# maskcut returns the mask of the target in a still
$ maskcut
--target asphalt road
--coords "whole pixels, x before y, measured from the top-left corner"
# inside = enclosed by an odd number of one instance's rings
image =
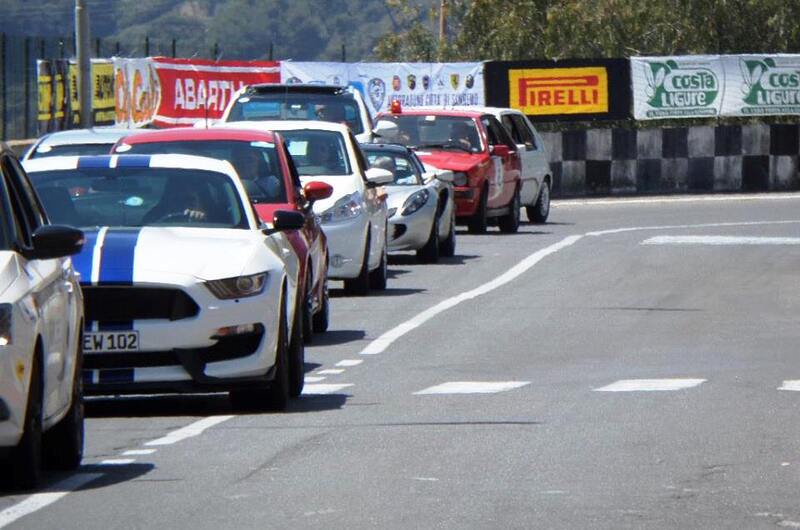
[[[517,235],[458,236],[457,256],[436,265],[417,265],[408,253],[391,258],[389,290],[380,295],[352,299],[334,291],[331,330],[306,349],[309,391],[283,414],[238,414],[223,395],[93,400],[88,403],[86,459],[76,475],[48,474],[46,486],[34,494],[0,493],[0,526],[27,528],[514,528],[800,528],[800,280],[800,195],[771,195],[764,198],[722,197],[635,201],[563,202],[554,205],[548,225],[524,225]]]

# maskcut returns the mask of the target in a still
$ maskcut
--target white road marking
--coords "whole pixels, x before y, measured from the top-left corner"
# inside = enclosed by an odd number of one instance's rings
[[[386,350],[394,341],[420,326],[437,315],[461,303],[492,291],[512,281],[531,268],[544,258],[564,248],[572,245],[584,236],[578,235],[571,235],[556,243],[535,252],[501,275],[490,281],[478,287],[442,301],[386,332],[369,344],[361,351],[361,355],[370,355],[379,354]]]
[[[763,200],[800,200],[800,194],[794,193],[772,193],[770,194],[724,195],[690,196],[680,196],[645,198],[625,198],[565,200],[555,200],[551,202],[552,206],[559,208],[574,206],[615,205],[659,204],[680,203],[713,202],[733,202]]]
[[[207,429],[235,417],[232,415],[224,415],[222,416],[213,416],[201,419],[187,426],[169,433],[165,436],[148,442],[143,445],[147,446],[159,446],[170,445],[201,434]]]
[[[346,388],[353,386],[353,384],[311,384],[309,385],[305,385],[302,394],[305,395],[324,395],[336,393]]]
[[[136,462],[136,459],[130,458],[124,459],[126,458],[120,458],[116,459],[108,459],[100,461],[100,465],[128,465]]]
[[[433,386],[414,393],[416,395],[445,394],[485,394],[503,392],[522,387],[531,383],[524,381],[508,381],[506,382],[449,382]]]
[[[666,235],[649,238],[641,243],[644,245],[800,245],[800,238],[792,237],[764,237],[742,236],[715,236],[711,235],[703,236],[672,236]]]
[[[782,385],[777,390],[790,391],[795,391],[800,392],[800,380],[785,380]]]
[[[759,226],[776,225],[800,224],[800,220],[784,220],[780,221],[764,221],[742,222],[708,223],[703,224],[663,225],[634,227],[622,228],[588,232],[584,235],[591,237],[596,237],[630,232],[643,231],[671,230],[678,229],[712,228],[725,227]]]
[[[346,370],[342,369],[326,369],[322,370],[315,372],[320,375],[337,375],[342,373]]]
[[[152,454],[158,451],[155,449],[138,449],[134,450],[128,450],[122,453],[122,456],[143,456]]]
[[[595,389],[594,390],[600,392],[627,392],[646,391],[672,391],[686,389],[698,386],[708,380],[704,379],[697,379],[683,378],[681,379],[632,379],[620,380],[606,386]]]
[[[334,366],[341,367],[351,367],[356,366],[362,363],[363,361],[364,360],[356,359],[348,359],[340,361]]]
[[[15,522],[21,518],[44,508],[56,502],[68,494],[105,475],[98,473],[83,473],[74,475],[62,481],[55,484],[46,491],[34,494],[28,497],[24,500],[3,510],[0,514],[0,528],[3,528]]]
[[[325,377],[311,376],[305,376],[304,378],[304,382],[307,383],[316,383],[322,381],[326,379]]]

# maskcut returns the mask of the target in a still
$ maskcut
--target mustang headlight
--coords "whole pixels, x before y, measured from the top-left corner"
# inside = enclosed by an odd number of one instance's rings
[[[263,272],[251,275],[217,280],[207,281],[206,285],[211,292],[218,298],[223,300],[255,296],[263,292],[265,286],[267,273]]]
[[[12,343],[12,322],[13,306],[10,304],[0,304],[0,346],[5,346]]]
[[[324,211],[320,216],[322,223],[326,223],[342,221],[358,217],[362,211],[361,199],[358,191],[340,198],[331,208]]]
[[[468,175],[464,172],[453,172],[454,177],[453,184],[456,186],[466,186],[468,183]]]
[[[409,196],[404,203],[401,215],[406,216],[415,212],[425,205],[429,198],[429,191],[424,189],[416,192]]]

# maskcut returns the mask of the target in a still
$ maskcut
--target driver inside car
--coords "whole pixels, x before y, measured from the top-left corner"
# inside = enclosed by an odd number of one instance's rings
[[[207,221],[213,214],[212,199],[199,185],[189,186],[182,182],[171,179],[167,182],[162,196],[158,203],[145,215],[142,221],[143,225],[182,220],[197,222]]]
[[[451,125],[450,134],[448,144],[460,147],[470,152],[479,145],[479,143],[475,127],[463,122],[456,122]]]

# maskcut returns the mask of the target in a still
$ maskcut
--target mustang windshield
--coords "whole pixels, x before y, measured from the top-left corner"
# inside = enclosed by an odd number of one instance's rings
[[[270,94],[247,95],[242,96],[234,103],[226,121],[300,120],[318,120],[346,124],[355,135],[364,132],[358,105],[353,97],[348,95],[337,95],[305,93],[268,93]]]
[[[388,170],[393,174],[394,178],[393,185],[419,185],[423,184],[420,176],[415,172],[411,162],[408,157],[398,153],[387,151],[383,152],[377,151],[369,151],[365,153],[368,159],[370,166]]]
[[[470,153],[477,153],[483,150],[482,144],[475,121],[471,118],[454,116],[426,115],[393,115],[384,117],[380,119],[391,119],[398,127],[398,131],[393,139],[398,143],[419,149],[445,149],[460,150]]]
[[[83,168],[77,169],[37,172],[32,171],[29,175],[51,221],[56,224],[65,224],[86,228],[105,226],[122,227],[165,226],[247,228],[247,220],[237,191],[232,180],[226,175],[208,171],[165,168]]]
[[[284,177],[282,173],[275,144],[259,141],[207,140],[209,141],[173,141],[124,144],[118,148],[117,152],[141,154],[183,154],[204,156],[229,161],[237,171],[251,201],[257,203],[287,203],[287,197]]]
[[[305,176],[333,176],[350,175],[351,171],[343,136],[339,132],[316,130],[300,130],[296,131],[279,131],[288,146],[289,152],[300,175]]]

